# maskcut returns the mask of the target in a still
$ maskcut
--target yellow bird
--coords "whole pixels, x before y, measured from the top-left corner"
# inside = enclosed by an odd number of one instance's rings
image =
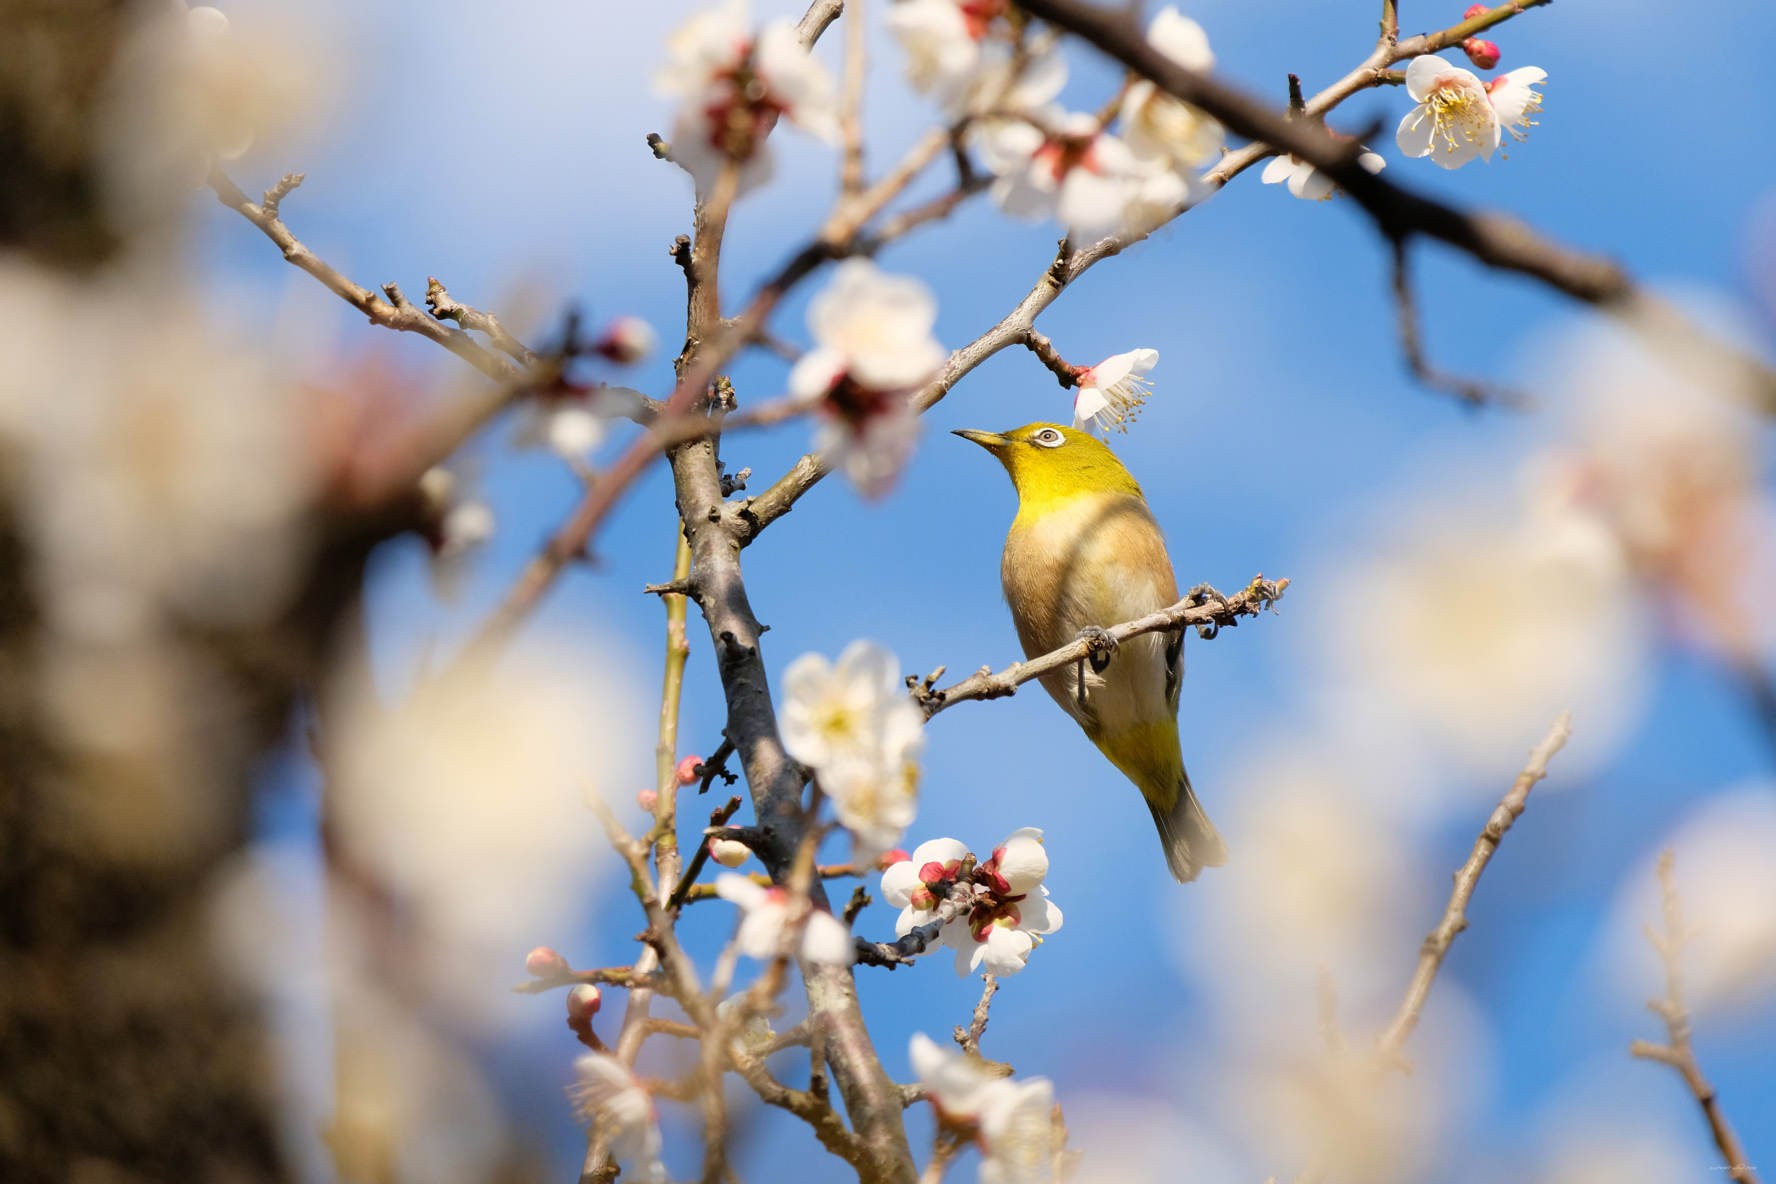
[[[953,433],[983,446],[1004,465],[1018,493],[1019,509],[1008,533],[1002,559],[1003,588],[1026,657],[1033,658],[1084,637],[1094,645],[1089,669],[1079,662],[1040,677],[1045,688],[1113,764],[1139,788],[1151,811],[1172,875],[1181,882],[1193,880],[1204,866],[1220,866],[1228,858],[1225,844],[1199,804],[1183,764],[1176,721],[1182,670],[1183,629],[1147,634],[1114,644],[1104,629],[1175,603],[1179,595],[1161,531],[1136,481],[1105,444],[1080,430],[1035,422],[1004,433],[962,430]]]

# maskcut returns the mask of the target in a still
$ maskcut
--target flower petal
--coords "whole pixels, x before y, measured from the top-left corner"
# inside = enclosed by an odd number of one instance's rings
[[[849,964],[855,959],[850,929],[841,921],[830,914],[816,909],[808,914],[802,936],[801,955],[806,960],[818,963],[841,965]]]
[[[1428,109],[1422,105],[1414,108],[1403,117],[1396,133],[1396,144],[1406,156],[1414,158],[1424,157],[1432,153],[1435,123]]]

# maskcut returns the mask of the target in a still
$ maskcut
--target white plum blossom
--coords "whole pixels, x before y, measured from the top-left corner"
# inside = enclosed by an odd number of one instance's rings
[[[979,1059],[943,1048],[923,1033],[915,1033],[910,1042],[909,1061],[928,1098],[944,1120],[953,1123],[969,1122],[978,1118],[994,1087],[1004,1081],[988,1071]]]
[[[577,1083],[569,1089],[577,1110],[587,1122],[602,1120],[606,1125],[612,1155],[626,1164],[624,1178],[654,1184],[665,1184],[667,1176],[661,1160],[662,1139],[652,1098],[630,1071],[615,1057],[600,1053],[587,1053],[575,1062]]]
[[[815,771],[841,822],[852,832],[859,855],[868,859],[895,846],[915,816],[918,775],[917,758],[923,747],[923,713],[905,692],[894,655],[876,643],[860,640],[847,647],[834,664],[817,654],[802,655],[785,670],[781,725],[785,748],[793,758]]]
[[[835,142],[838,134],[837,111],[831,77],[802,45],[791,21],[774,21],[753,37],[746,0],[727,0],[694,16],[668,38],[668,59],[655,76],[655,91],[683,100],[673,123],[672,158],[694,176],[700,192],[709,190],[725,160],[752,164],[741,177],[743,189],[763,182],[768,174],[768,159],[760,149],[779,116],[825,142]]]
[[[903,909],[896,923],[897,936],[903,937],[920,926],[941,920],[940,941],[956,952],[955,967],[960,976],[983,972],[1003,976],[1020,972],[1041,937],[1060,930],[1063,916],[1042,884],[1049,865],[1038,828],[1020,828],[1000,843],[989,858],[969,867],[971,854],[959,840],[945,838],[921,844],[908,860],[891,865],[880,881],[884,900]],[[962,902],[945,905],[960,886]]]
[[[1062,1150],[1053,1118],[1054,1096],[1052,1083],[1044,1078],[1033,1078],[1026,1081],[998,1080],[985,1091],[979,1121],[979,1132],[982,1155],[979,1177],[981,1184],[1043,1184],[1057,1179],[1057,1154]]]
[[[921,843],[907,860],[893,864],[884,871],[881,882],[883,897],[887,903],[902,910],[896,922],[896,937],[904,937],[914,929],[935,919],[938,900],[931,887],[953,881],[959,876],[962,861],[971,855],[965,845],[953,838],[940,838]]]
[[[1546,70],[1528,65],[1495,77],[1486,83],[1488,95],[1502,128],[1520,142],[1527,140],[1527,127],[1534,126],[1535,121],[1529,117],[1541,110],[1541,94],[1532,88],[1546,79]]]
[[[1120,109],[1121,130],[1128,147],[1139,158],[1156,161],[1180,174],[1186,180],[1187,198],[1193,201],[1205,194],[1196,175],[1218,158],[1225,141],[1225,131],[1218,122],[1195,107],[1159,90],[1152,81],[1140,80],[1127,87]],[[1185,68],[1203,73],[1213,70],[1215,59],[1203,28],[1168,5],[1153,18],[1146,33],[1149,44]]]
[[[1540,110],[1541,95],[1532,88],[1546,78],[1546,72],[1538,67],[1523,67],[1484,83],[1470,71],[1431,55],[1421,55],[1408,64],[1405,82],[1410,97],[1418,104],[1402,119],[1396,134],[1397,145],[1410,157],[1431,156],[1440,167],[1455,170],[1478,156],[1489,161],[1507,128],[1518,141],[1526,138],[1525,128],[1534,124],[1529,117]]]
[[[1432,55],[1420,55],[1408,65],[1405,82],[1409,96],[1418,104],[1402,119],[1395,136],[1399,148],[1409,157],[1431,156],[1441,168],[1456,169],[1478,157],[1489,160],[1501,141],[1500,119],[1489,98],[1485,84],[1470,71]]]
[[[1310,164],[1292,155],[1279,155],[1271,160],[1261,174],[1261,180],[1265,185],[1286,182],[1288,190],[1293,196],[1306,200],[1321,201],[1328,200],[1340,192],[1329,176],[1316,169]],[[1357,157],[1357,164],[1370,174],[1377,174],[1385,168],[1385,159],[1365,147]]]
[[[745,876],[729,872],[722,874],[715,882],[716,894],[740,907],[744,916],[735,940],[740,952],[759,961],[770,961],[778,955],[789,918],[789,898],[787,890],[780,886],[763,886]],[[797,952],[802,959],[817,963],[848,964],[854,959],[850,930],[840,920],[817,908],[811,908],[807,915]]]
[[[911,391],[934,373],[947,355],[932,333],[938,311],[930,288],[916,278],[885,274],[867,259],[849,259],[837,269],[832,282],[809,304],[808,325],[816,345],[793,367],[787,383],[791,397],[819,405],[821,420],[815,445],[831,465],[842,468],[865,497],[884,493],[909,459],[918,428],[918,416],[909,401]]]
[[[1083,113],[1044,112],[1040,126],[1024,118],[998,118],[979,122],[976,141],[986,167],[997,176],[990,192],[1006,214],[1029,219],[1053,217],[1065,226],[1070,237],[1085,242],[1155,223],[1187,198],[1190,184],[1162,159],[1138,157],[1123,140],[1100,129],[1097,118]]]
[[[1113,355],[1079,373],[1075,380],[1074,427],[1084,431],[1094,426],[1101,431],[1127,432],[1127,425],[1135,420],[1151,391],[1151,381],[1145,377],[1158,363],[1158,350],[1143,348]]]

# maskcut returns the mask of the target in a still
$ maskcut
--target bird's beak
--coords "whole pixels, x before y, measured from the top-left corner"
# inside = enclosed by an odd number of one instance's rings
[[[1009,444],[1010,440],[1002,434],[969,429],[953,430],[952,434],[971,441],[989,450],[995,452]]]

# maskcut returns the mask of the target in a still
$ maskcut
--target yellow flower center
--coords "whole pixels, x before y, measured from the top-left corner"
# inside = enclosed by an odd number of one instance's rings
[[[1458,139],[1472,143],[1487,138],[1493,117],[1489,103],[1484,94],[1463,86],[1458,80],[1450,80],[1438,84],[1425,99],[1425,104],[1433,120],[1433,140],[1442,139],[1446,145],[1445,151],[1454,152],[1458,146]]]

